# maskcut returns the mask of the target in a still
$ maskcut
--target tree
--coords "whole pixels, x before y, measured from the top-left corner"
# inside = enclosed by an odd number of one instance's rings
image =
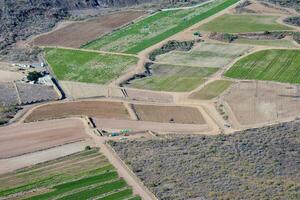
[[[33,71],[34,72],[29,72],[27,76],[27,78],[30,82],[31,81],[37,82],[40,77],[44,77],[43,76],[41,72]]]

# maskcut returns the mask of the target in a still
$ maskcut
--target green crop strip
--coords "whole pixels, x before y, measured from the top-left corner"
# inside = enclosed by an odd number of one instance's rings
[[[53,187],[54,191],[49,193],[43,194],[29,198],[27,199],[36,200],[49,199],[64,193],[70,191],[83,187],[106,181],[117,178],[118,177],[117,172],[113,171],[115,172],[110,172],[98,175],[92,176],[93,177],[82,178],[82,179],[70,182],[59,185]]]
[[[124,52],[128,53],[135,54],[161,41],[170,37],[175,34],[180,32],[189,27],[213,15],[221,11],[239,1],[240,0],[229,0],[215,7],[204,13],[194,17],[188,21],[185,21],[178,25],[178,26],[171,29],[153,38],[141,42],[137,45],[126,51]]]
[[[299,73],[300,73],[300,50],[288,50],[274,49],[272,50],[265,50],[254,53],[248,56],[241,59],[232,66],[225,74],[225,76],[233,78],[259,80],[265,80],[281,82],[288,83],[300,83]]]
[[[162,41],[175,34],[180,32],[189,27],[213,15],[238,2],[239,0],[220,0],[208,3],[200,7],[191,9],[183,10],[161,11],[140,21],[104,36],[96,40],[90,42],[81,48],[94,49],[100,49],[104,51],[120,52],[124,52],[132,54],[135,54],[153,45]]]

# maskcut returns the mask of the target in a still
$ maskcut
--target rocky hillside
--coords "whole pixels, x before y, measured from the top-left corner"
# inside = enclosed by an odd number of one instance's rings
[[[58,21],[69,16],[69,11],[82,9],[89,8],[96,8],[118,6],[126,6],[135,4],[140,3],[139,0],[71,0],[5,0],[0,2],[0,8],[1,6],[0,15],[0,50],[20,39],[23,39],[31,35],[47,31],[55,25],[57,21]],[[140,0],[143,1],[148,1],[146,0]]]
[[[261,0],[261,1],[275,4],[280,6],[293,8],[299,12],[300,10],[300,0]]]
[[[196,4],[208,0],[0,0],[0,60],[4,57],[9,60],[17,60],[21,61],[32,56],[32,50],[28,49],[23,49],[14,44],[18,41],[25,39],[32,35],[33,35],[49,31],[54,27],[57,22],[70,16],[73,11],[80,11],[84,9],[89,9],[112,8],[136,5],[147,3],[155,4],[157,8],[162,6],[166,7],[180,5]]]

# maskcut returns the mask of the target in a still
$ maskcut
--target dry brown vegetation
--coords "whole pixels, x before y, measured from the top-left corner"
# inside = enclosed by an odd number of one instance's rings
[[[113,13],[101,16],[87,21],[81,22],[75,22],[64,27],[56,30],[47,34],[42,35],[36,38],[32,42],[32,44],[38,46],[59,46],[72,47],[76,48],[107,33],[108,33],[119,27],[124,25],[146,13],[142,11],[125,11],[121,12]]]
[[[159,199],[163,200],[204,199],[249,199],[253,200],[270,199],[285,199],[294,200],[299,199],[300,176],[299,165],[299,157],[300,145],[299,141],[300,129],[300,122],[296,121],[255,129],[251,129],[228,135],[188,137],[179,138],[159,139],[119,142],[111,142],[112,146],[120,156],[143,182]]]
[[[96,117],[111,118],[126,119],[130,119],[126,109],[122,103],[116,102],[92,101],[79,101],[81,102],[76,102],[60,103],[50,104],[38,107],[35,109],[26,117],[25,122],[29,122],[45,120],[62,118],[74,116],[83,116]]]
[[[205,120],[200,112],[197,108],[190,107],[176,106],[162,106],[146,105],[142,105],[136,104],[135,103],[134,108],[139,119],[143,121],[149,121],[167,123],[172,123],[193,124],[205,124]]]

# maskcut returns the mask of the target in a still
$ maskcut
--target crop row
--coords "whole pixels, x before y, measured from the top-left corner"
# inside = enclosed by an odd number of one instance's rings
[[[134,197],[132,194],[132,189],[128,187],[125,181],[119,178],[118,174],[113,167],[103,155],[98,152],[98,149],[91,149],[52,161],[36,165],[36,166],[26,168],[19,171],[3,175],[0,178],[0,198],[5,198],[11,195],[16,196],[22,196],[22,198],[43,200],[44,199],[86,199],[93,198],[104,199],[120,195],[120,197],[139,199],[139,197]],[[45,193],[35,193],[34,190],[45,190]]]
[[[135,54],[145,49],[166,39],[175,34],[180,32],[189,27],[221,11],[239,1],[240,0],[224,0],[222,1],[217,1],[209,3],[194,9],[188,10],[161,11],[147,18],[129,26],[102,37],[83,46],[83,48],[94,49],[99,49],[109,51],[119,51],[128,53]]]
[[[246,79],[267,80],[290,83],[300,83],[300,78],[296,75],[299,73],[300,67],[299,63],[300,59],[300,55],[298,50],[279,50],[273,49],[275,50],[266,50],[254,53],[240,60],[231,67],[225,74],[225,76],[233,78]]]

